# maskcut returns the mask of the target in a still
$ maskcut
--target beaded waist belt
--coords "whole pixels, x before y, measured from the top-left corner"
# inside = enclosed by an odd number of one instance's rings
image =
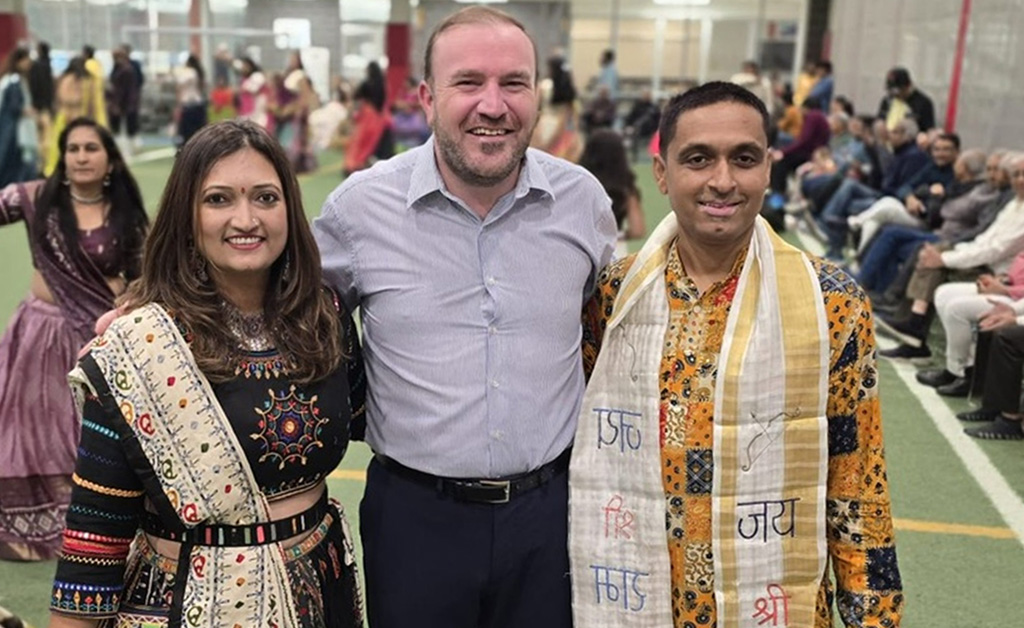
[[[246,525],[199,525],[189,528],[172,529],[163,522],[157,514],[147,511],[142,520],[142,529],[148,534],[164,539],[193,545],[227,547],[236,547],[268,544],[282,541],[313,529],[321,522],[328,512],[329,504],[326,488],[315,505],[302,512],[287,518],[262,523]]]

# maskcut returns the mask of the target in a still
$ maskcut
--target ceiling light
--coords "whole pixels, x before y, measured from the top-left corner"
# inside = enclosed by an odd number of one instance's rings
[[[706,6],[711,4],[711,0],[653,0],[654,3],[660,5],[685,6]]]

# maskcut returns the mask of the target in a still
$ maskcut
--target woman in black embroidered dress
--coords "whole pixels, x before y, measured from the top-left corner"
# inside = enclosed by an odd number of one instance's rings
[[[259,126],[247,121],[227,121],[205,127],[184,146],[175,163],[146,248],[142,277],[127,292],[128,313],[117,319],[81,361],[71,380],[83,383],[83,434],[63,550],[54,585],[51,626],[195,626],[270,625],[331,628],[362,625],[352,542],[338,505],[326,498],[325,478],[340,462],[348,444],[350,421],[362,415],[365,390],[362,359],[352,318],[330,291],[322,288],[319,256],[303,212],[298,184],[280,145]]]

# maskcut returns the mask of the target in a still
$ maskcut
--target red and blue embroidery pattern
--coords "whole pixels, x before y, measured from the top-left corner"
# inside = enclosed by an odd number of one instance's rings
[[[235,370],[235,375],[241,375],[247,378],[262,379],[279,378],[287,369],[283,357],[275,348],[264,352],[245,352],[243,356]]]
[[[330,419],[321,416],[320,410],[316,405],[318,396],[314,395],[308,399],[292,385],[287,393],[269,390],[270,399],[264,402],[264,407],[255,409],[261,418],[257,426],[259,433],[250,435],[252,439],[260,441],[264,452],[258,461],[277,460],[281,470],[290,462],[305,465],[309,453],[314,449],[323,447],[321,436],[324,426]]]

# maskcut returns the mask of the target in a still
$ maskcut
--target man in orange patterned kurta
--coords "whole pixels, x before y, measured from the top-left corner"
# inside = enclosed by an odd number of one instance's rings
[[[664,340],[660,372],[660,438],[674,628],[715,626],[717,616],[715,594],[711,496],[715,465],[713,450],[715,391],[727,319],[768,182],[767,117],[763,110],[727,90],[711,88],[687,99],[677,95],[668,105],[660,126],[661,147],[653,166],[660,191],[668,197],[678,224],[678,236],[668,255],[664,281],[670,316]],[[814,257],[810,262],[820,284],[828,326],[826,527],[828,558],[835,580],[834,589],[826,567],[817,602],[816,627],[832,626],[833,598],[845,626],[899,626],[904,597],[895,551],[882,438],[872,314],[864,293],[846,273],[831,263]],[[636,258],[631,256],[607,266],[599,280],[599,288],[585,309],[583,353],[587,376],[593,369],[623,281]]]

